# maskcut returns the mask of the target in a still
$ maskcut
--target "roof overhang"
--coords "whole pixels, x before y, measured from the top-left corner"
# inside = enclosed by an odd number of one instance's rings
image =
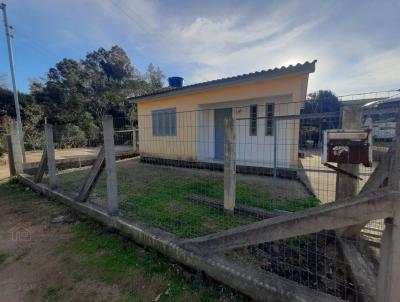
[[[204,91],[216,88],[248,83],[256,81],[273,79],[292,76],[302,74],[307,74],[315,72],[315,66],[316,60],[310,62],[306,62],[303,64],[299,64],[292,66],[278,68],[236,76],[190,85],[179,88],[172,88],[140,96],[132,97],[127,98],[133,103],[140,103],[145,101],[156,100],[171,96],[182,95],[190,93]]]

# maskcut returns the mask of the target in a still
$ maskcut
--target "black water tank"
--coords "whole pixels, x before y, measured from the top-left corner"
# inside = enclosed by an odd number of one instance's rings
[[[185,78],[179,77],[169,77],[168,80],[169,86],[177,88],[179,88],[183,87],[184,79]]]

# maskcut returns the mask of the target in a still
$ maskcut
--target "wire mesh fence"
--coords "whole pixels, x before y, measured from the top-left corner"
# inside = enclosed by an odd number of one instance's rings
[[[341,115],[339,111],[314,114],[300,114],[300,104],[258,104],[242,107],[205,109],[188,112],[176,112],[172,110],[156,111],[146,116],[139,116],[139,128],[141,161],[121,164],[119,168],[120,201],[122,212],[138,221],[161,228],[184,238],[197,237],[274,216],[305,209],[336,200],[338,171],[324,165],[322,157],[324,130],[341,128]],[[382,221],[371,221],[363,230],[364,237],[353,239],[339,239],[333,230],[248,247],[231,252],[230,256],[309,287],[348,301],[360,301],[369,293],[364,293],[364,288],[358,286],[350,266],[343,254],[342,243],[347,240],[349,244],[363,247],[364,254],[376,259],[379,242],[383,226]],[[236,184],[236,211],[234,215],[224,210],[224,119],[231,115],[234,120],[237,179]],[[378,138],[374,133],[373,140],[374,160],[371,167],[359,166],[357,189],[359,192],[387,151],[387,147],[377,144]],[[374,115],[377,122],[386,118],[379,110],[370,109],[363,114],[361,127],[372,131],[370,117]]]
[[[275,102],[236,107],[213,107],[187,112],[178,112],[173,108],[152,111],[147,115],[139,115],[137,123],[129,118],[114,118],[114,141],[117,158],[126,152],[140,152],[140,158],[121,159],[117,163],[118,192],[120,215],[129,220],[170,232],[182,238],[193,238],[218,232],[269,218],[318,206],[325,203],[333,202],[337,199],[339,164],[324,165],[323,152],[325,142],[324,135],[325,130],[342,128],[341,111],[306,113],[302,112],[302,103]],[[346,260],[344,244],[358,246],[370,259],[377,259],[384,224],[382,220],[377,220],[360,227],[363,236],[348,238],[339,236],[335,231],[327,231],[236,249],[227,253],[228,257],[347,301],[362,301],[368,294],[357,282],[350,263]],[[58,168],[59,185],[61,189],[75,196],[88,174],[103,142],[101,133],[93,139],[83,139],[78,135],[71,135],[71,126],[54,126],[54,139],[57,160],[64,156],[74,162],[90,158],[92,162],[85,166]],[[358,165],[357,191],[361,190],[379,163],[384,159],[394,135],[396,108],[363,108],[360,128],[368,129],[372,136],[372,163],[369,167]],[[226,177],[223,170],[227,163],[227,143],[233,144],[236,169],[235,194],[235,211],[226,208]],[[88,201],[106,209],[107,189],[106,174],[102,173]],[[226,138],[226,118],[232,117],[234,140],[228,142]]]

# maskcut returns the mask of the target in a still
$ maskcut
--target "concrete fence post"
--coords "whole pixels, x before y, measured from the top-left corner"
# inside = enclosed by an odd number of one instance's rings
[[[10,130],[11,138],[11,147],[15,173],[17,175],[21,173],[23,173],[23,153],[21,143],[20,133],[17,122],[13,121],[11,124]]]
[[[45,130],[47,161],[48,170],[49,184],[50,188],[53,189],[57,188],[58,184],[58,181],[56,173],[57,173],[56,168],[55,151],[54,142],[53,125],[49,124],[45,124]]]
[[[358,186],[359,182],[358,179],[353,178],[347,175],[342,173],[338,173],[336,180],[336,200],[341,199],[347,197],[356,196],[358,193]],[[357,130],[362,128],[362,111],[358,108],[354,108],[344,107],[341,112],[342,118],[342,129],[347,130]],[[354,175],[359,175],[359,164],[338,164],[338,168],[346,171]]]
[[[16,176],[15,164],[13,151],[12,144],[12,140],[11,135],[7,135],[7,144],[8,156],[8,160],[10,176]]]
[[[232,214],[235,208],[236,192],[236,147],[235,134],[234,121],[232,117],[227,117],[224,121],[224,135],[224,198],[224,209]]]
[[[400,301],[400,234],[400,199],[398,202],[394,204],[393,211],[393,218],[389,218],[385,219],[385,228],[383,233],[380,251],[380,257],[379,270],[377,284],[377,297],[376,301],[395,302]],[[393,146],[394,151],[390,161],[389,168],[388,184],[390,189],[397,191],[400,191],[400,111],[397,116],[396,133]]]
[[[114,138],[113,117],[109,115],[105,115],[102,120],[103,128],[104,149],[105,155],[106,176],[107,180],[107,210],[110,215],[118,215],[118,194],[117,181],[116,164],[115,155]]]
[[[136,152],[138,148],[137,147],[137,128],[135,127],[131,128],[133,129],[132,134],[132,143],[134,152]]]
[[[277,176],[277,121],[275,117],[273,120],[273,177],[276,178]]]
[[[24,143],[24,135],[22,127],[22,124],[19,124],[18,127],[19,133],[19,137],[21,146],[21,150],[23,161],[23,163],[26,163],[26,155]]]

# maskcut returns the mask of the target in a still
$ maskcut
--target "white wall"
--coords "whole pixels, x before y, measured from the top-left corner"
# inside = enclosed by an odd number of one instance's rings
[[[286,115],[299,114],[300,110],[301,104],[288,102],[288,96],[283,97],[267,98],[254,100],[250,100],[244,103],[222,104],[217,104],[209,109],[199,111],[199,142],[198,146],[199,150],[199,160],[211,162],[215,161],[214,156],[214,108],[233,108],[232,112],[235,122],[236,144],[237,164],[241,165],[256,166],[273,167],[274,153],[274,136],[265,136],[265,127],[266,120],[263,118],[257,118],[257,136],[250,136],[249,123],[249,108],[250,104],[257,104],[258,108],[258,117],[265,117],[265,104],[275,102],[275,116],[282,116]],[[297,121],[287,119],[277,121],[277,137],[276,141],[277,167],[289,167],[297,164],[297,156],[298,144],[297,140],[299,128]]]
[[[200,110],[198,119],[199,121],[199,142],[198,146],[199,150],[198,155],[199,153],[199,159],[203,161],[209,161],[214,159],[215,150],[214,141],[215,134],[214,123],[214,109],[208,109],[204,110]]]

